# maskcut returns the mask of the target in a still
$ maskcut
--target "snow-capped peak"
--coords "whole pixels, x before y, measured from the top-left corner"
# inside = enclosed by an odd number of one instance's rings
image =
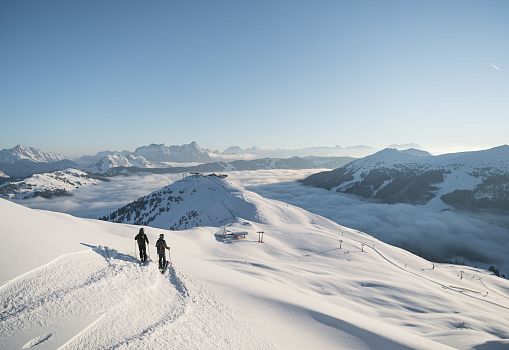
[[[10,149],[6,149],[0,150],[0,162],[7,163],[13,163],[19,160],[29,160],[34,162],[49,163],[65,159],[61,154],[49,152],[44,152],[39,149],[33,147],[29,147],[19,144]]]
[[[190,228],[198,226],[221,226],[235,222],[241,219],[259,223],[278,225],[292,223],[297,225],[303,218],[289,210],[282,220],[283,206],[279,205],[243,188],[233,184],[221,175],[212,174],[207,176],[199,175],[190,176],[164,187],[125,206],[104,218],[110,221],[147,225],[154,227],[177,230]]]
[[[427,160],[431,155],[427,152],[410,149],[406,150],[400,150],[393,148],[386,148],[371,155],[355,161],[350,163],[349,167],[352,168],[365,167],[369,165],[375,166],[384,165],[390,165],[408,163],[412,163],[421,162]]]
[[[147,160],[142,156],[137,156],[132,153],[127,151],[118,152],[110,152],[100,159],[94,164],[88,167],[87,169],[92,172],[99,173],[103,173],[108,171],[109,169],[117,167],[129,167],[152,168],[159,167],[159,164],[156,164]]]

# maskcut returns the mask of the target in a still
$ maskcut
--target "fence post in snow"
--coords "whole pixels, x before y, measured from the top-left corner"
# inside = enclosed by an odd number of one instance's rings
[[[343,241],[341,240],[339,240],[340,244],[339,250],[340,249],[342,249],[342,245]]]
[[[259,243],[263,243],[263,241],[264,231],[259,231],[257,232],[259,236],[258,237],[258,241]]]

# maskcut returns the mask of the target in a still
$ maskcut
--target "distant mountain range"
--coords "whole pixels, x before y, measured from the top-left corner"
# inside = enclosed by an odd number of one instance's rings
[[[0,151],[5,162],[0,163],[0,196],[5,198],[24,199],[36,196],[49,197],[68,195],[76,188],[97,182],[111,176],[147,173],[162,174],[166,173],[199,172],[214,172],[269,169],[319,169],[340,167],[354,159],[347,157],[315,157],[280,159],[270,158],[229,161],[212,161],[208,163],[189,163],[149,160],[144,156],[127,151],[104,151],[92,156],[84,156],[74,162],[56,154],[43,152],[35,148],[18,145],[14,148]],[[153,145],[137,148],[138,154],[143,153],[151,159],[181,160],[213,159],[203,156],[204,151],[194,142],[188,145],[176,146]]]
[[[341,156],[356,157],[363,157],[376,152],[376,149],[370,146],[358,145],[359,146],[340,147],[342,146],[326,147],[327,146],[319,147],[311,147],[295,149],[261,149],[255,146],[244,149],[238,146],[232,146],[225,149],[221,154],[225,156],[238,156],[267,157],[283,158],[294,157],[316,156],[329,157],[337,157]]]
[[[191,143],[179,146],[167,146],[163,144],[154,144],[137,148],[135,152],[123,151],[103,151],[91,156],[83,156],[74,161],[65,158],[59,154],[44,152],[35,148],[18,145],[10,149],[0,150],[0,170],[4,176],[15,178],[23,178],[40,173],[44,173],[71,168],[78,168],[91,173],[104,173],[112,169],[120,167],[127,168],[133,167],[140,168],[168,168],[174,166],[168,162],[185,163],[182,165],[210,162],[215,160],[209,156],[208,150],[201,149],[195,141]]]
[[[113,151],[115,152],[101,152],[103,156],[94,163],[85,168],[88,171],[94,173],[104,173],[113,168],[120,167],[133,167],[146,168],[163,167],[163,165],[156,163],[152,162],[148,160],[142,156],[138,156],[132,153],[125,151],[119,152]]]
[[[168,168],[177,166],[185,168],[210,163],[215,165],[203,166],[216,172],[224,169],[224,164],[239,160],[251,160],[266,159],[251,164],[260,164],[276,157],[275,163],[281,163],[280,159],[297,157],[305,158],[315,164],[298,166],[296,167],[309,166],[315,168],[319,162],[323,168],[331,168],[345,163],[338,158],[355,156],[359,157],[372,153],[376,150],[369,146],[361,146],[343,147],[339,146],[329,147],[313,147],[297,149],[261,149],[255,146],[244,149],[238,146],[231,146],[221,152],[200,147],[195,141],[188,144],[178,145],[152,144],[136,148],[135,152],[127,151],[101,151],[94,155],[85,155],[73,161],[65,158],[60,154],[45,152],[33,147],[18,145],[10,149],[0,150],[0,170],[7,176],[15,178],[23,178],[38,173],[43,173],[70,168],[75,168],[94,173],[114,173],[126,168],[133,168],[130,172],[139,172],[138,168],[147,169]],[[246,167],[253,171],[257,166],[252,166],[233,164],[242,169]],[[295,164],[289,167],[283,164],[274,166],[278,168],[295,168]],[[274,168],[263,164],[263,168]]]
[[[317,173],[301,181],[307,185],[324,188],[328,190],[356,195],[385,203],[406,203],[431,206],[441,209],[453,208],[466,209],[498,209],[509,210],[509,146],[505,145],[482,151],[456,153],[433,156],[426,152],[413,149],[404,150],[386,149],[364,158],[356,160],[335,170]]]
[[[200,173],[273,169],[319,169],[327,168],[335,170],[318,173],[301,181],[305,184],[339,192],[357,195],[375,201],[387,203],[406,203],[431,206],[441,209],[455,208],[464,209],[498,209],[509,210],[509,145],[482,151],[456,153],[434,156],[425,151],[413,148],[402,150],[388,148],[363,158],[306,156],[302,157],[278,158],[267,157],[244,160],[223,161],[218,153],[200,147],[196,142],[179,146],[166,146],[162,144],[154,144],[137,148],[135,152],[123,151],[104,151],[92,156],[83,156],[75,162],[64,158],[59,154],[44,152],[35,148],[18,145],[10,149],[0,150],[0,182],[4,188],[4,195],[17,195],[16,188],[6,192],[4,184],[18,182],[35,174],[47,174],[71,168],[96,176],[110,176],[149,173],[155,174],[194,172]],[[266,152],[255,147],[248,149],[233,146],[222,152],[225,156],[247,152],[262,154]],[[332,148],[317,147],[304,149],[299,151],[319,153]],[[352,148],[366,149],[367,145]],[[331,149],[346,150],[339,146]]]
[[[92,156],[82,156],[76,162],[81,166],[88,171],[96,173],[106,173],[111,169],[120,167],[127,168],[131,167],[144,168],[168,168],[173,166],[167,163],[203,163],[214,161],[209,155],[208,151],[201,148],[195,141],[191,143],[178,146],[175,145],[169,146],[162,144],[153,144],[146,146],[138,147],[134,152],[124,151],[104,151]]]
[[[4,178],[0,177],[0,197],[15,199],[25,199],[39,196],[47,198],[59,196],[70,196],[75,189],[81,187],[106,181],[112,176],[148,173],[162,174],[169,173],[190,173],[194,172],[205,173],[242,170],[281,169],[317,169],[343,165],[353,160],[353,158],[343,157],[325,157],[312,157],[308,159],[295,157],[288,159],[258,159],[245,161],[241,160],[227,163],[223,162],[216,162],[184,167],[147,168],[132,166],[118,166],[110,168],[108,162],[116,159],[111,155],[100,160],[98,164],[107,163],[104,173],[100,167],[96,173],[92,167],[87,168],[87,172],[72,168],[36,174],[22,179]],[[126,155],[127,159],[131,155]]]

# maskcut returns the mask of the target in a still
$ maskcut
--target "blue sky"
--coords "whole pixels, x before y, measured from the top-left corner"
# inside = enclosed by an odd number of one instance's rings
[[[221,149],[231,145],[291,148],[318,145],[343,145],[366,144],[376,146],[414,142],[436,152],[489,147],[509,142],[509,1],[115,1],[7,1],[0,2],[0,149],[21,143],[73,155],[107,149],[130,149],[149,143],[181,144],[195,140],[202,146]]]

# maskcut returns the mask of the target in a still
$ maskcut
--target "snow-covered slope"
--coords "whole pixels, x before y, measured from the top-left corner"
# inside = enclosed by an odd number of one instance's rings
[[[163,277],[153,263],[141,268],[134,258],[134,237],[139,227],[76,218],[63,214],[31,210],[0,199],[0,240],[9,243],[9,249],[0,254],[0,299],[4,302],[0,314],[0,349],[19,348],[37,344],[38,349],[126,348],[175,349],[269,349],[273,347],[284,349],[462,349],[503,348],[509,346],[509,282],[474,268],[437,264],[434,269],[430,262],[383,243],[363,233],[346,228],[296,207],[265,199],[235,186],[224,193],[225,207],[242,216],[226,227],[231,232],[244,231],[247,239],[225,239],[217,227],[201,227],[183,231],[169,231],[147,228],[152,255],[156,238],[162,232],[171,246],[172,268]],[[264,243],[257,243],[258,231],[264,231]],[[237,201],[241,203],[238,209],[227,206]],[[217,212],[213,204],[211,217]],[[204,184],[210,179],[198,179]]]
[[[84,186],[98,184],[101,180],[90,176],[88,173],[75,169],[65,169],[67,170],[56,171],[48,173],[35,174],[30,177],[23,180],[0,185],[0,197],[15,199],[25,199],[39,196],[46,198],[70,195],[74,189]]]
[[[509,146],[505,145],[482,151],[456,153],[434,156],[412,150],[385,149],[370,156],[357,160],[335,170],[312,175],[302,181],[306,184],[340,192],[349,193],[390,203],[399,202],[418,204],[426,204],[442,209],[448,205],[459,208],[488,208],[509,209]]]
[[[8,178],[9,176],[4,173],[0,170],[0,178]]]
[[[213,174],[209,175],[196,175],[186,177],[136,200],[101,219],[119,223],[143,225],[165,229],[180,230],[203,226],[212,226],[217,227],[247,220],[267,224],[278,225],[307,223],[306,219],[300,215],[294,215],[289,212],[282,216],[277,215],[282,209],[278,202],[267,200],[257,194],[232,183],[223,175]]]
[[[139,147],[135,150],[134,154],[145,158],[150,161],[157,162],[182,162],[186,163],[193,162],[210,162],[212,159],[206,151],[200,148],[196,142],[190,142],[192,143],[178,146],[177,145],[167,146],[163,144],[153,144],[146,146]]]
[[[6,149],[0,150],[0,163],[12,163],[21,160],[29,160],[35,162],[39,162],[48,163],[62,160],[65,158],[61,155],[56,153],[44,152],[36,148],[32,147],[27,147],[19,144],[14,147],[10,149]]]
[[[103,218],[112,222],[139,224],[166,229],[177,230],[186,229],[201,226],[221,226],[236,222],[239,218],[266,223],[269,216],[266,211],[279,211],[271,205],[272,202],[262,201],[260,196],[232,184],[223,177],[214,175],[205,176],[197,175],[187,177],[139,199],[123,207]]]

